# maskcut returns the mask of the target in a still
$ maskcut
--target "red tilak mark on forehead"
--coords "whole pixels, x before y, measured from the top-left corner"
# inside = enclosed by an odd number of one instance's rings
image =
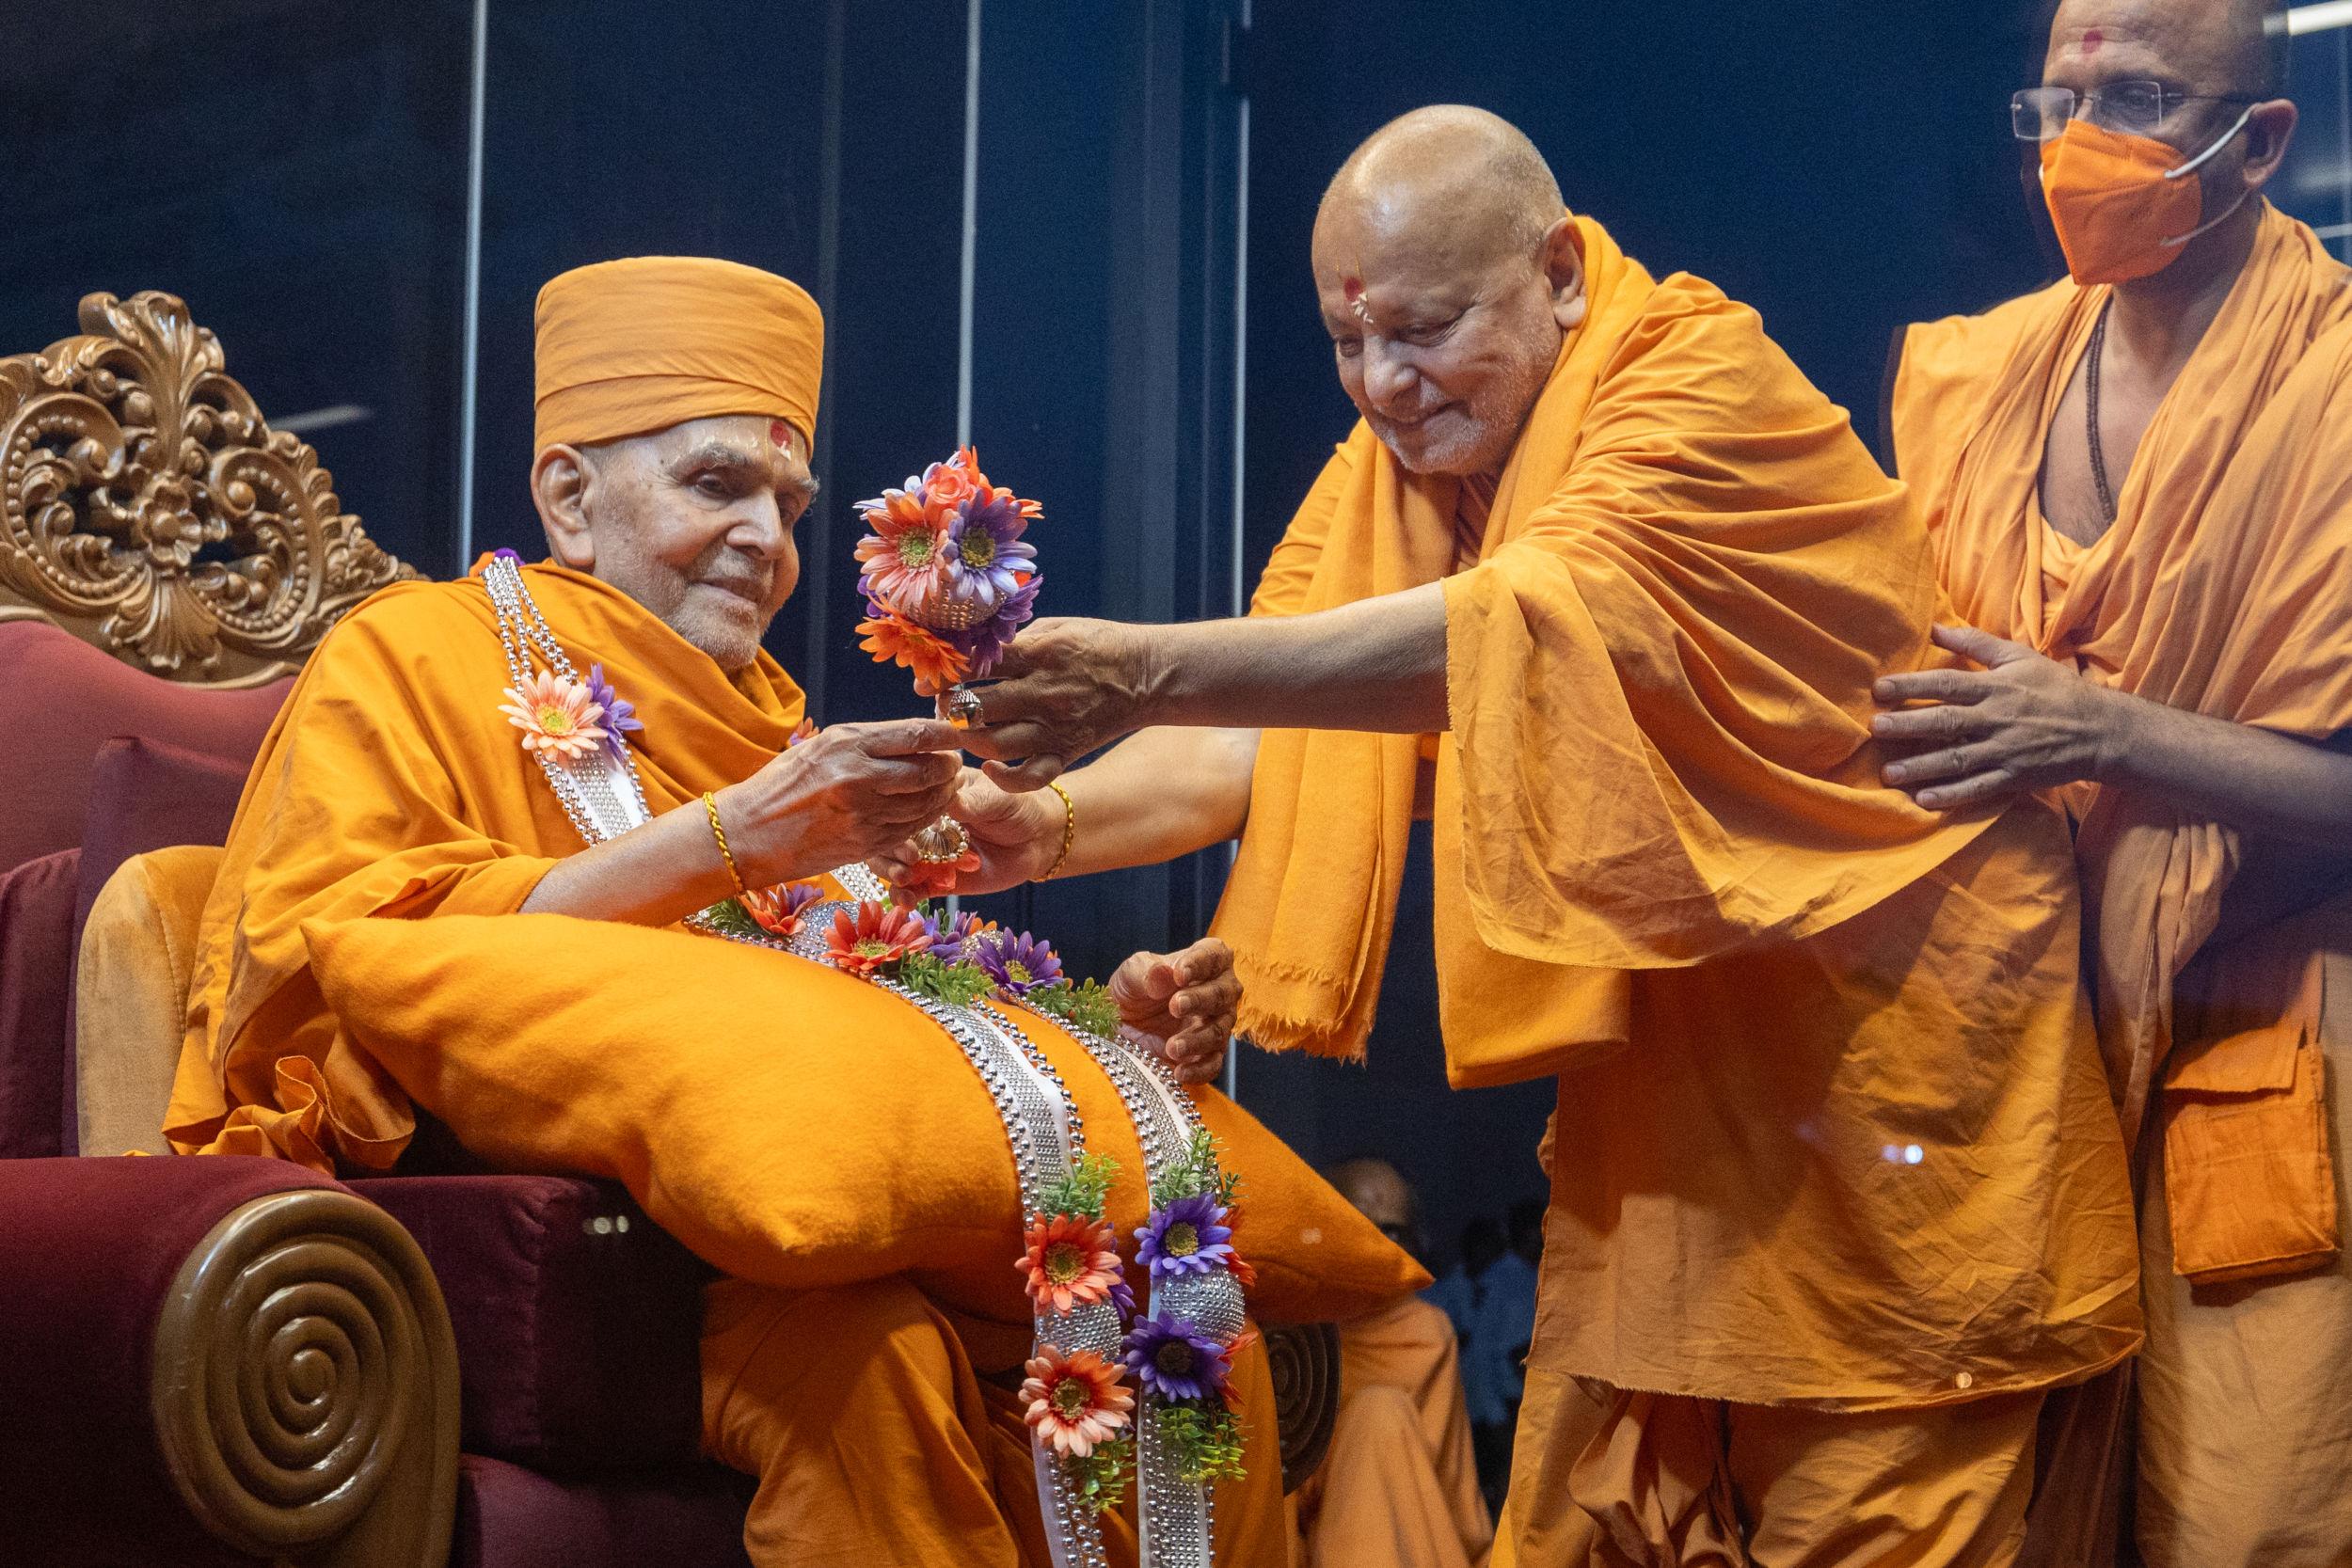
[[[1347,301],[1352,305],[1358,301],[1363,293],[1364,286],[1361,280],[1354,276],[1343,278],[1343,293]]]
[[[781,448],[788,450],[792,447],[794,436],[793,427],[787,422],[783,420],[772,420],[770,426],[769,433],[772,443]]]
[[[2081,51],[2086,55],[2095,54],[2102,46],[2106,40],[2101,30],[2094,28],[2086,31],[2082,39]]]

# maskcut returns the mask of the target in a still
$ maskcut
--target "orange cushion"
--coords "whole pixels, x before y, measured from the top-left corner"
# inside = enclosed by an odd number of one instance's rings
[[[1027,1318],[1015,1272],[1021,1205],[1005,1130],[977,1075],[940,1028],[891,993],[806,959],[685,933],[544,914],[317,923],[305,928],[321,989],[346,1028],[412,1096],[483,1157],[509,1169],[590,1174],[620,1180],[655,1220],[715,1266],[739,1277],[786,1288],[819,1287],[911,1272],[955,1306],[1009,1323]],[[1196,1096],[1243,1187],[1244,1225],[1235,1241],[1260,1273],[1251,1310],[1272,1323],[1343,1319],[1422,1286],[1427,1276],[1260,1123],[1219,1093]],[[1125,1236],[1143,1222],[1148,1194],[1135,1132],[1106,1077],[1062,1030],[1022,1014],[1022,1022],[1071,1086],[1091,1148],[1119,1163],[1110,1217]]]

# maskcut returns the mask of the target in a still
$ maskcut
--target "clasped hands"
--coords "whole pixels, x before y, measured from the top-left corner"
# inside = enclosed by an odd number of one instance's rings
[[[2109,776],[2127,743],[2128,700],[2025,645],[1964,626],[1937,626],[1931,634],[1934,644],[1980,667],[1922,670],[1882,677],[1873,695],[1887,711],[1875,716],[1870,732],[1895,757],[1881,769],[1883,783],[1906,792],[1924,809],[1956,811],[2001,803],[2031,791]]]
[[[1062,806],[1054,793],[1009,794],[961,763],[961,749],[982,738],[938,719],[834,725],[781,753],[752,777],[717,794],[717,803],[745,882],[754,886],[813,877],[844,863],[865,861],[893,881],[905,874],[912,835],[945,814],[962,818],[983,865],[961,880],[962,891],[982,894],[1041,876],[1060,842]],[[1211,1081],[1221,1069],[1241,994],[1232,953],[1221,941],[1204,939],[1173,953],[1136,952],[1114,971],[1107,987],[1124,1024],[1189,1083]],[[1057,761],[1051,771],[1007,769],[1010,782],[1037,789],[1060,769]]]

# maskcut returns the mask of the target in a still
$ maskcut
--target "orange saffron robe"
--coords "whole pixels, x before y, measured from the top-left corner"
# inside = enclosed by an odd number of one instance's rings
[[[546,872],[582,843],[498,707],[505,677],[489,601],[478,585],[418,584],[389,587],[346,619],[305,669],[256,762],[199,936],[184,1049],[165,1131],[180,1151],[276,1155],[322,1170],[390,1168],[413,1136],[418,1119],[409,1095],[327,1005],[303,926],[516,912]],[[1043,1565],[1048,1560],[1020,1402],[983,1375],[1009,1379],[1029,1350],[1030,1327],[946,1309],[927,1290],[897,1276],[830,1291],[792,1291],[727,1276],[710,1287],[702,1349],[708,1451],[763,1478],[746,1537],[761,1567],[884,1560]],[[615,587],[549,564],[524,573],[559,641],[583,667],[594,659],[646,725],[631,752],[654,814],[754,773],[786,747],[805,708],[801,690],[767,655],[732,677]],[[1249,1475],[1219,1488],[1217,1562],[1253,1568],[1289,1550],[1269,1370],[1262,1345],[1236,1358]],[[657,1100],[629,1105],[587,1077],[491,1107],[475,1092],[464,1135],[532,1123],[538,1161],[585,1127],[642,1154],[645,1140],[631,1118],[663,1113]],[[629,1185],[655,1217],[711,1251],[762,1173],[744,1158],[734,1189],[715,1180],[687,1191],[655,1191],[640,1160]],[[1109,1516],[1104,1532],[1114,1563],[1136,1560],[1132,1518]],[[858,1349],[856,1357],[811,1354],[817,1338]],[[1011,1238],[991,1276],[1010,1280]],[[514,1016],[511,1035],[527,1037],[534,1020]],[[767,1133],[751,1125],[739,1134],[752,1148]],[[709,942],[714,957],[749,951]]]
[[[2061,821],[2042,805],[1951,822],[1879,785],[1872,680],[1925,663],[1941,600],[1918,516],[1830,404],[1765,336],[1756,313],[1687,274],[1658,280],[1580,218],[1590,300],[1499,480],[1476,565],[1454,574],[1456,482],[1406,473],[1363,424],[1341,446],[1269,563],[1253,610],[1295,614],[1445,579],[1450,715],[1436,775],[1437,942],[1444,1042],[1457,1085],[1559,1074],[1553,1187],[1532,1370],[1661,1393],[1858,1409],[1927,1405],[2076,1381],[2131,1354],[2141,1333],[2126,1164],[2078,987],[2076,899]],[[1369,1035],[1412,814],[1416,736],[1271,730],[1262,738],[1247,833],[1217,921],[1247,983],[1242,1029],[1263,1043],[1352,1054]]]
[[[1943,578],[1964,621],[2073,665],[2089,679],[2174,707],[2318,741],[2352,726],[2352,276],[2303,225],[2267,208],[2249,264],[2152,422],[2119,495],[2115,524],[2089,547],[2065,540],[2039,514],[2039,479],[2051,420],[2112,290],[2064,281],[1976,317],[1947,319],[1909,329],[1894,390],[1893,426],[1900,472],[1917,492]],[[2323,1265],[2338,1249],[2336,1203],[2321,1096],[2316,954],[2282,954],[2250,942],[2191,972],[2244,863],[2246,842],[2233,828],[2177,813],[2163,798],[2079,784],[2064,791],[2084,886],[2102,1044],[2127,1139],[2160,1110],[2176,1269],[2202,1282]]]

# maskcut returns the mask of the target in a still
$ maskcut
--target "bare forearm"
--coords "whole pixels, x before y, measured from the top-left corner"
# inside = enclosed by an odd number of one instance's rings
[[[703,803],[696,799],[618,837],[582,849],[552,867],[521,907],[524,913],[556,913],[648,926],[667,925],[732,894],[736,888],[711,832]]]
[[[2122,708],[2121,741],[2099,781],[2121,788],[2159,794],[2185,813],[2217,820],[2246,832],[2335,847],[2352,843],[2352,758],[2328,747],[2250,726],[2186,712],[2122,693],[2110,693]]]
[[[1197,623],[1162,628],[1156,639],[1147,713],[1157,723],[1191,726],[1314,728],[1418,734],[1446,730],[1446,625],[1442,586],[1434,584],[1304,616]]]
[[[1060,875],[1076,875],[1163,862],[1238,835],[1246,820],[1258,738],[1256,730],[1154,728],[1138,733],[1061,781],[1076,812],[1071,853]]]

